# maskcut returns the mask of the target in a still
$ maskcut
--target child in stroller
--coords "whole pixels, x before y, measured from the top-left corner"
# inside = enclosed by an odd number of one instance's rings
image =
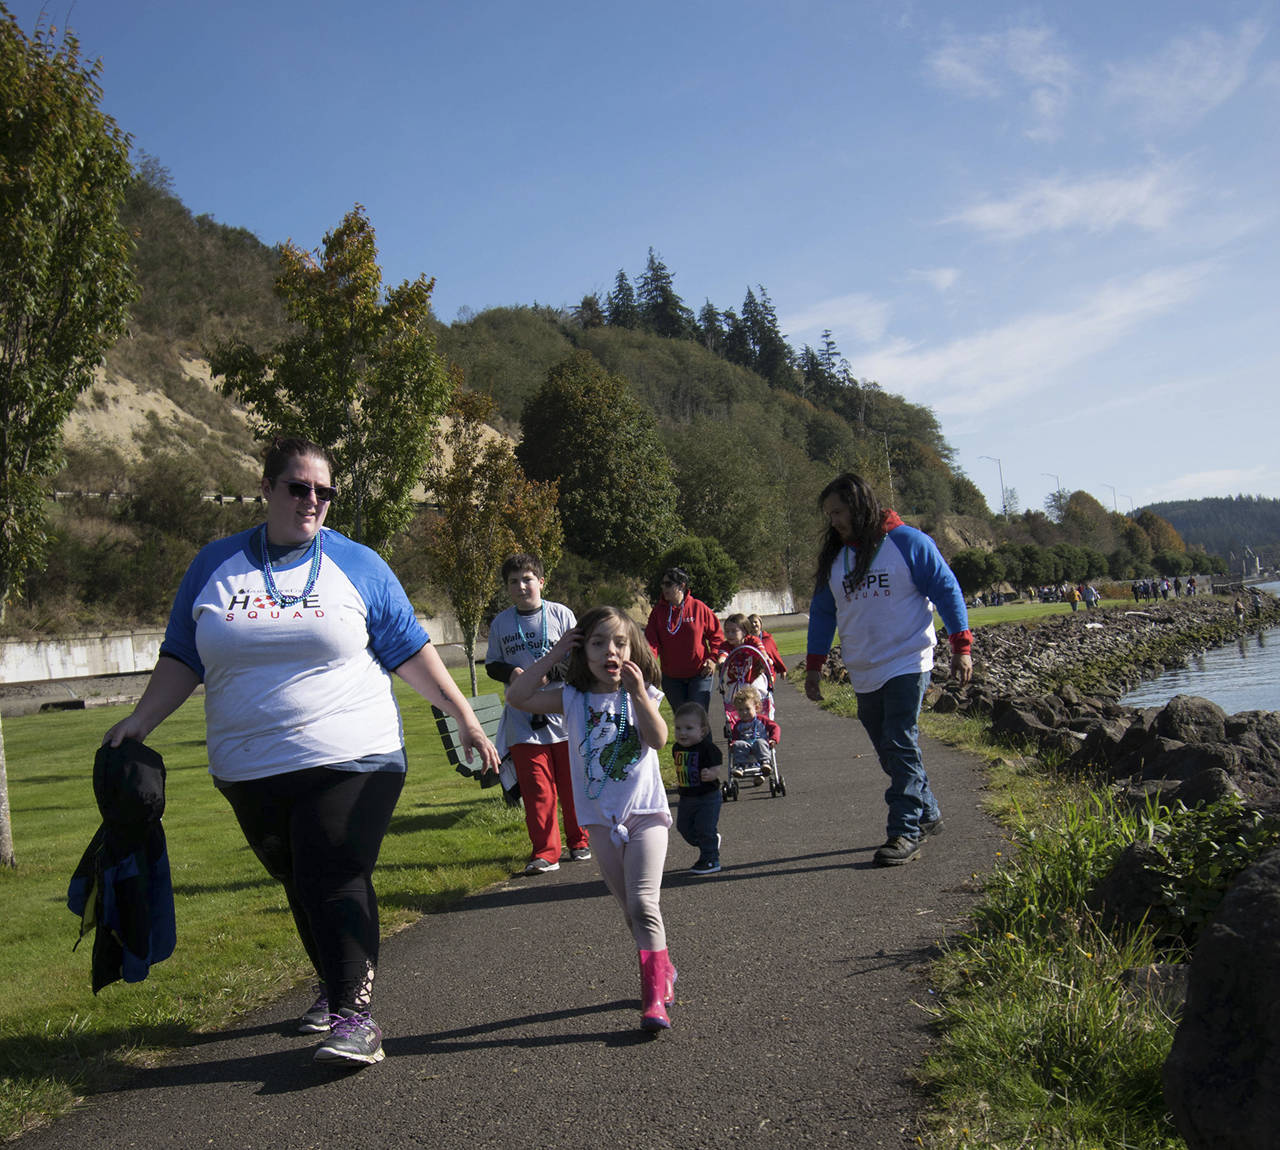
[[[738,690],[746,686],[753,686],[760,694],[760,710],[765,718],[772,719],[774,714],[773,696],[774,674],[769,658],[759,640],[752,632],[746,616],[742,614],[733,614],[724,619],[725,657],[719,667],[719,689],[725,700],[727,720],[731,720],[732,699]]]
[[[735,694],[732,701],[736,718],[727,720],[733,778],[756,777],[755,785],[774,774],[774,750],[780,740],[780,729],[776,723],[760,714],[762,699],[756,688],[749,686],[740,688]]]
[[[720,690],[724,698],[726,739],[730,745],[730,773],[722,788],[725,799],[738,799],[739,780],[752,779],[752,785],[759,786],[768,779],[771,797],[785,794],[785,788],[773,749],[780,738],[779,728],[774,721],[773,672],[769,660],[744,615],[731,615],[724,621],[723,628],[728,652],[720,667]],[[751,753],[739,753],[738,741],[751,743]]]

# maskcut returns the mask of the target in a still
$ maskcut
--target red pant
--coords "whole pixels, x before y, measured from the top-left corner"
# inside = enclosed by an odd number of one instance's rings
[[[564,819],[565,834],[570,850],[588,846],[588,833],[577,821],[574,803],[569,755],[566,741],[543,745],[524,743],[511,746],[510,751],[525,811],[525,819],[532,847],[532,856],[558,862],[561,854],[561,842],[556,808],[558,795]]]

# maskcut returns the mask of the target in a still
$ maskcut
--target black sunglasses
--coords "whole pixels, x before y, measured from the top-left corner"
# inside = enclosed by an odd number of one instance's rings
[[[318,485],[314,486],[298,481],[287,481],[285,485],[289,493],[293,498],[301,500],[306,498],[314,492],[317,501],[321,503],[330,503],[337,497],[337,489],[332,486]]]

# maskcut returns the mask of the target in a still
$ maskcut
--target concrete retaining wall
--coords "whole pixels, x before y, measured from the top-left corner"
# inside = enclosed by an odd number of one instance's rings
[[[99,636],[75,636],[37,641],[7,640],[0,642],[0,685],[14,685],[59,680],[149,673],[156,663],[164,631],[153,631],[113,633]],[[461,633],[456,621],[451,616],[422,620],[433,642],[443,645],[461,643]]]
[[[155,665],[164,631],[156,630],[28,641],[11,639],[0,641],[0,686],[73,679],[149,673]],[[790,592],[743,591],[736,596],[721,615],[739,612],[746,614],[785,615],[795,611],[794,600]],[[421,620],[434,642],[442,647],[461,643],[461,631],[451,614]],[[478,641],[477,657],[483,659],[485,641],[483,635]]]

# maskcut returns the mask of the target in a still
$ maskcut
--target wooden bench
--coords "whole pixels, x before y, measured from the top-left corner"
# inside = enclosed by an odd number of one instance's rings
[[[459,739],[459,729],[456,720],[432,704],[432,711],[448,759],[458,773],[466,777],[478,779],[483,789],[495,785],[499,782],[498,772],[484,772],[478,751],[473,753],[473,763],[468,763]],[[467,699],[471,709],[491,742],[496,739],[504,708],[503,697],[497,694],[486,694]]]

